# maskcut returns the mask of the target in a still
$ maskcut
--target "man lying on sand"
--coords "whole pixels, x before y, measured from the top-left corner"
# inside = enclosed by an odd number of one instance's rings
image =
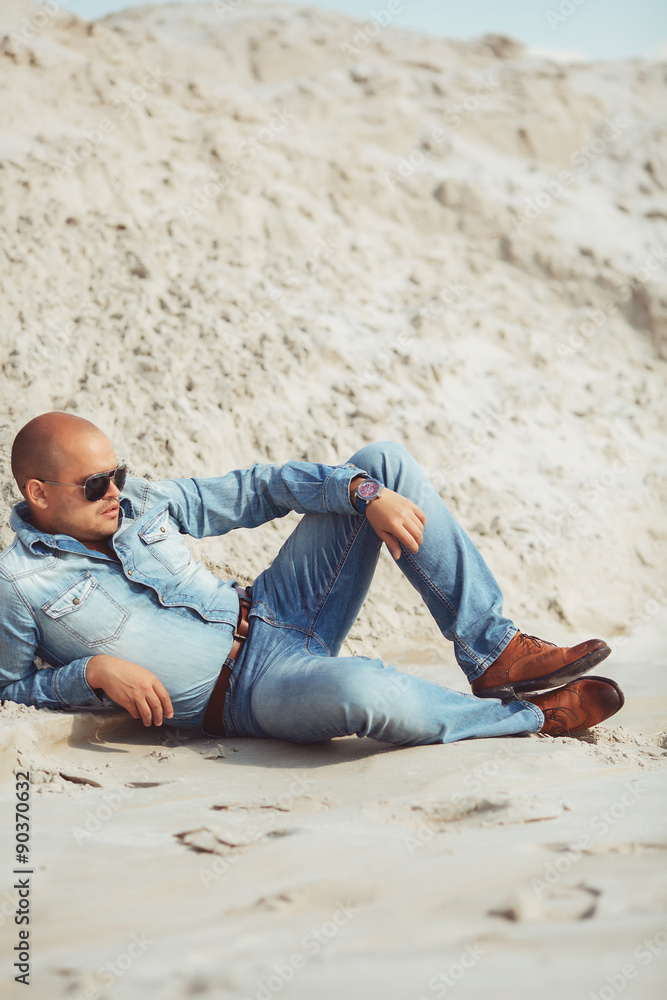
[[[253,736],[309,743],[354,734],[397,745],[410,746],[540,732],[554,736],[574,734],[608,719],[622,708],[624,696],[613,680],[583,676],[611,652],[607,644],[595,638],[566,649],[522,633],[502,613],[502,592],[478,550],[456,522],[419,465],[403,447],[388,441],[363,447],[341,466],[295,461],[279,466],[258,463],[219,477],[150,481],[126,476],[105,433],[78,416],[53,411],[34,418],[17,433],[12,452],[12,470],[24,499],[10,515],[16,538],[0,555],[0,698],[52,709],[122,707],[146,726],[163,722],[217,736]],[[470,695],[397,671],[377,658],[337,655],[366,597],[383,541],[428,608],[472,686]],[[253,527],[292,510],[304,515],[275,558],[247,590],[219,579],[193,557],[181,536],[221,535],[237,527]],[[36,655],[54,668],[37,669]]]

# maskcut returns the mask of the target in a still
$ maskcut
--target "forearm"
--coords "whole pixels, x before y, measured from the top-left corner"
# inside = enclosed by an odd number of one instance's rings
[[[202,508],[207,518],[216,522],[216,501],[223,500],[223,519],[232,511],[232,522],[227,521],[224,527],[254,527],[273,519],[282,517],[291,511],[301,514],[312,513],[349,513],[352,500],[350,493],[350,481],[364,471],[348,465],[335,466],[301,461],[290,461],[280,466],[257,463],[249,469],[230,474],[233,479],[232,491],[219,491],[217,481],[196,480],[202,501]],[[212,481],[213,491],[207,488]]]
[[[239,527],[251,528],[294,511],[298,513],[350,513],[354,506],[350,488],[351,480],[358,479],[363,471],[350,465],[333,466],[293,460],[281,466],[258,463],[247,469],[231,472],[222,477],[181,479],[145,484],[138,480],[136,488],[139,514],[161,502],[167,501],[171,514],[184,532],[198,538],[222,534]]]
[[[33,665],[20,678],[0,684],[0,698],[40,708],[58,709],[103,707],[102,702],[87,679],[87,658],[82,658],[60,667],[46,667],[39,669]]]

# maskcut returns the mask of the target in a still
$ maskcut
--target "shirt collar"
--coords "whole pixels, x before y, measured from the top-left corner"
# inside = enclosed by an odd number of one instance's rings
[[[77,552],[84,552],[90,555],[99,555],[106,558],[103,554],[88,549],[79,541],[65,534],[50,534],[42,531],[33,525],[30,519],[30,514],[28,502],[24,500],[19,502],[13,507],[10,517],[10,525],[23,543],[33,552],[37,554],[48,554],[48,550],[55,548],[66,551]],[[129,498],[121,497],[119,501],[120,513],[118,528],[119,531],[124,516],[133,517],[133,511],[132,504]]]

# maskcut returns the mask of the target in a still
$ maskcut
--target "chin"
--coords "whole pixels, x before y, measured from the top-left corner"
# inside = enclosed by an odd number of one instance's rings
[[[118,518],[105,519],[101,524],[97,524],[94,529],[90,532],[91,536],[90,540],[94,540],[107,539],[114,535],[118,527]]]

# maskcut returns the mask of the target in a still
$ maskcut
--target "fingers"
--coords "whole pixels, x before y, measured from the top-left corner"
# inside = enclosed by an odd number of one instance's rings
[[[146,697],[146,704],[148,708],[148,723],[142,713],[142,718],[144,718],[144,725],[150,725],[152,721],[157,726],[162,725],[163,719],[163,708],[161,700],[156,693],[152,692]]]
[[[173,718],[174,711],[170,697],[167,691],[160,684],[161,691],[157,690],[159,695],[163,709],[164,717],[169,718]]]
[[[418,551],[420,542],[415,539],[411,533],[403,529],[398,529],[394,532],[384,531],[378,533],[387,546],[394,559],[398,560],[401,555],[401,544],[413,554]]]
[[[426,520],[427,520],[425,512],[415,505],[413,505],[413,512],[421,522],[422,526],[426,524]]]
[[[156,678],[152,687],[146,696],[144,705],[140,709],[144,725],[150,725],[151,721],[157,726],[162,725],[164,717],[171,718],[173,715],[173,707],[168,693],[161,683]]]
[[[417,552],[423,541],[423,523],[415,516],[411,513],[400,526],[394,532],[397,539],[413,554]]]
[[[424,531],[424,522],[413,512],[412,518],[407,526],[412,536],[415,540],[418,546],[422,544]]]
[[[145,727],[153,724],[161,726],[164,718],[173,718],[173,708],[169,694],[158,679],[154,678],[152,682],[147,679],[145,691],[140,695],[136,695],[128,710],[133,718],[141,718]]]
[[[399,543],[394,535],[385,531],[383,531],[378,533],[386,545],[395,560],[399,560],[401,553],[401,549]]]
[[[161,725],[163,717],[170,718],[174,715],[171,699],[167,691],[159,680],[156,677],[153,684],[153,689],[159,701],[158,711],[159,713],[159,721],[154,708],[153,714],[156,725]]]
[[[133,719],[137,719],[141,718],[145,727],[151,725],[152,717],[151,710],[145,699],[138,699],[134,701],[128,701],[124,706]]]
[[[134,663],[119,658],[107,656],[96,656],[89,661],[86,675],[89,681],[93,680],[96,686],[101,686],[111,699],[128,711],[132,718],[142,720],[144,726],[149,726],[154,722],[157,726],[162,725],[164,718],[172,718],[174,714],[172,703],[168,692],[157,676],[150,671]],[[88,670],[93,665],[89,676]]]
[[[366,515],[377,533],[385,543],[396,561],[400,558],[402,545],[413,554],[417,552],[423,541],[424,527],[426,523],[426,514],[412,500],[387,490],[369,507]]]
[[[408,524],[408,528],[419,546],[423,543],[424,529],[426,521],[426,516],[422,510],[415,506],[411,512]]]
[[[155,707],[151,702],[150,696],[145,696],[138,698],[135,702],[135,706],[143,723],[143,725],[147,727],[151,725],[153,720],[153,714]],[[160,725],[161,723],[161,711],[160,713]]]

